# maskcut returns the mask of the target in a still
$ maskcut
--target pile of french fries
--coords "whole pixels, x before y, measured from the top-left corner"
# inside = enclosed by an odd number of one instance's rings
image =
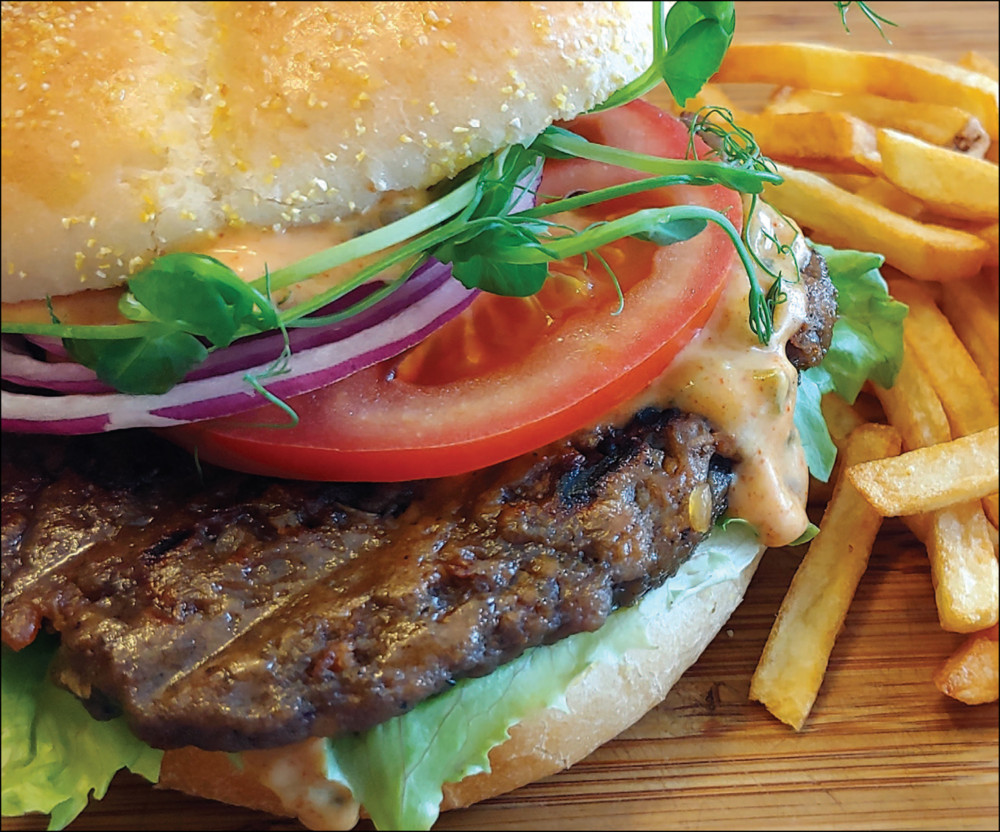
[[[830,394],[822,404],[840,453],[831,496],[819,527],[786,595],[754,675],[749,695],[797,730],[804,725],[819,690],[835,642],[884,518],[900,516],[927,550],[940,625],[969,637],[940,668],[933,681],[945,695],[973,705],[998,700],[998,368],[998,67],[971,52],[955,64],[920,56],[852,51],[803,43],[733,45],[716,77],[688,111],[704,105],[727,108],[777,165],[785,184],[768,188],[765,199],[799,224],[813,241],[883,254],[891,293],[907,305],[904,364],[892,389],[870,386],[862,395],[874,406],[857,408]],[[772,85],[770,98],[753,110],[737,107],[738,84]]]

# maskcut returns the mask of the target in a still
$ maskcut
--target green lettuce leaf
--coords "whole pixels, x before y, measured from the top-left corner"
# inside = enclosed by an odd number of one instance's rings
[[[489,769],[488,752],[507,738],[510,727],[541,708],[565,708],[565,692],[571,683],[595,663],[616,660],[626,648],[647,648],[653,645],[647,627],[651,615],[711,585],[736,578],[760,551],[755,531],[743,521],[731,521],[716,529],[694,556],[662,587],[644,597],[640,604],[615,612],[597,633],[579,633],[552,645],[534,649],[488,676],[461,681],[445,693],[421,703],[410,712],[361,734],[328,740],[328,778],[346,784],[370,814],[378,829],[427,829],[437,820],[443,785]]]
[[[158,779],[162,752],[151,748],[133,735],[121,718],[101,723],[93,719],[76,697],[50,683],[47,673],[56,642],[41,638],[19,653],[4,647],[2,654],[2,717],[0,723],[2,790],[2,814],[6,817],[38,812],[50,814],[49,830],[62,829],[86,807],[91,793],[97,798],[103,797],[112,778],[119,769],[126,768],[154,782]]]
[[[828,481],[836,456],[836,451],[820,409],[821,397],[834,391],[852,405],[866,380],[870,379],[884,387],[891,387],[901,364],[903,352],[903,323],[909,308],[890,297],[887,285],[878,270],[884,259],[881,255],[848,250],[839,250],[814,243],[815,248],[826,260],[831,279],[838,292],[838,320],[834,328],[830,348],[821,365],[802,372],[795,413],[795,422],[805,450],[810,473],[821,481]]]
[[[802,442],[806,462],[811,475],[826,483],[830,475],[836,458],[837,449],[831,437],[822,412],[821,403],[824,392],[807,371],[800,374],[795,410],[793,415],[795,424]]]

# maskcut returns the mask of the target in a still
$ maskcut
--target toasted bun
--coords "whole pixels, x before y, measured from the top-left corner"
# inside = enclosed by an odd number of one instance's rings
[[[2,300],[6,303],[115,285],[156,255],[194,245],[230,226],[280,229],[338,219],[371,207],[383,192],[431,186],[502,146],[533,137],[555,119],[569,118],[597,103],[645,69],[651,57],[650,14],[644,3],[395,3],[64,3],[3,3],[3,67]]]
[[[619,734],[659,703],[688,667],[694,663],[740,603],[760,556],[735,579],[717,583],[669,607],[653,604],[647,625],[654,648],[636,648],[623,653],[616,662],[593,664],[566,692],[566,710],[548,709],[512,727],[509,740],[490,752],[491,771],[444,786],[443,810],[468,806],[566,769]],[[281,815],[297,816],[309,829],[348,829],[356,823],[361,809],[344,786],[324,780],[321,741],[312,740],[284,749],[245,753],[243,766],[238,769],[227,755],[188,748],[165,753],[159,786]]]

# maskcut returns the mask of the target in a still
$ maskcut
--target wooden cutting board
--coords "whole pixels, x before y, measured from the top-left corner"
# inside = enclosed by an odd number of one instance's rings
[[[925,553],[898,521],[888,521],[882,532],[831,659],[825,682],[805,730],[796,734],[747,698],[750,677],[800,553],[786,549],[769,552],[745,600],[723,632],[657,709],[571,770],[471,809],[443,815],[437,829],[858,829],[996,829],[998,825],[998,705],[968,707],[940,696],[931,682],[932,673],[962,639],[938,628]],[[738,2],[738,38],[745,40],[814,40],[852,48],[920,52],[954,60],[970,48],[998,60],[998,4],[994,2],[874,3],[876,10],[901,25],[889,31],[893,46],[887,45],[854,7],[849,11],[850,36],[842,32],[834,3]],[[155,790],[134,776],[121,774],[109,794],[71,825],[72,829],[298,830],[298,823]],[[3,819],[3,830],[45,829],[45,818]]]

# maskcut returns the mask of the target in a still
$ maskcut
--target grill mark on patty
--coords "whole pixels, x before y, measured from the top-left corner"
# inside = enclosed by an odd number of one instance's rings
[[[279,745],[309,736],[361,730],[404,711],[463,676],[482,675],[531,647],[600,626],[612,610],[639,597],[674,571],[701,538],[686,518],[691,489],[708,482],[716,515],[723,510],[728,480],[727,447],[699,417],[651,410],[638,415],[625,429],[595,429],[493,469],[447,480],[372,486],[274,481],[209,468],[201,482],[185,454],[152,436],[136,433],[67,439],[27,437],[3,445],[3,638],[9,645],[24,646],[44,623],[63,635],[53,674],[102,718],[123,711],[139,737],[162,748],[188,744],[230,750]]]
[[[190,538],[194,532],[193,529],[178,529],[167,534],[165,537],[142,552],[140,556],[144,564],[148,565],[152,565],[158,562],[168,553]]]

